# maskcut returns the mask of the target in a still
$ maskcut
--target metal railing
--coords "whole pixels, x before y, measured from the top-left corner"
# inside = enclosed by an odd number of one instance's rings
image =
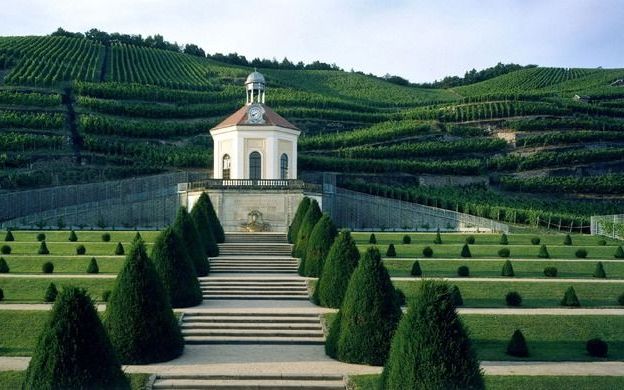
[[[204,180],[186,183],[186,189],[183,185],[179,185],[179,188],[186,191],[209,189],[232,189],[275,190],[301,190],[305,188],[305,184],[302,180],[270,179],[208,179]]]

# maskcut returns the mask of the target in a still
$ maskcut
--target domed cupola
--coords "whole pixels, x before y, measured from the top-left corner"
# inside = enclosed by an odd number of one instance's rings
[[[247,94],[247,104],[259,103],[264,104],[265,102],[265,88],[266,82],[264,76],[255,69],[254,72],[250,73],[247,77],[245,83]]]

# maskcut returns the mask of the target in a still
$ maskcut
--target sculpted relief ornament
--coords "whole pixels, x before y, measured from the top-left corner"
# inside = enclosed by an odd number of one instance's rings
[[[257,210],[253,210],[248,213],[248,219],[247,223],[243,223],[242,226],[243,230],[249,232],[257,232],[270,231],[270,224],[263,222],[263,216],[261,212]]]

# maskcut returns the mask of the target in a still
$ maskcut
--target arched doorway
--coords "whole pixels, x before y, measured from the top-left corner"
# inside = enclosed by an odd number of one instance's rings
[[[257,180],[261,179],[262,174],[261,173],[261,169],[262,165],[261,162],[262,158],[259,152],[255,151],[249,155],[249,178],[253,180]]]
[[[231,162],[230,157],[227,153],[223,156],[222,163],[222,179],[227,180],[229,180],[231,176],[230,175]]]
[[[289,178],[288,177],[288,157],[285,153],[281,155],[280,160],[280,178],[284,180]]]

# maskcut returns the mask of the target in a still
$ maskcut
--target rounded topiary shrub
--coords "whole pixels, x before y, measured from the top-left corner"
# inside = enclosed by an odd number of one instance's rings
[[[198,237],[204,249],[204,254],[209,257],[217,257],[219,254],[219,248],[214,234],[212,230],[212,225],[206,212],[201,208],[199,203],[196,203],[191,211],[190,216],[194,223],[198,234]]]
[[[508,344],[506,352],[508,355],[516,357],[529,357],[529,352],[525,337],[519,329],[514,331],[514,332]]]
[[[5,236],[4,241],[9,242],[14,241],[15,239],[13,235],[11,230],[9,229],[7,229]]]
[[[300,258],[299,267],[298,271],[300,275],[304,275],[305,265],[305,258],[307,251],[307,247],[310,236],[316,224],[322,216],[322,213],[316,200],[312,200],[310,205],[302,221],[295,244],[294,243],[293,252],[294,256]]]
[[[209,263],[206,256],[206,252],[202,244],[195,224],[185,207],[179,207],[173,226],[174,231],[181,237],[184,242],[188,255],[194,266],[197,276],[206,276],[209,272]]]
[[[54,269],[54,264],[51,262],[46,262],[42,264],[42,272],[48,274],[53,273]]]
[[[603,358],[607,357],[608,353],[608,344],[600,338],[595,338],[587,341],[586,344],[586,349],[588,354],[593,357],[598,357]]]
[[[181,355],[184,347],[184,343],[177,319],[174,314],[165,290],[153,264],[147,256],[145,245],[141,239],[133,242],[126,259],[125,263],[117,277],[107,305],[105,316],[105,325],[112,343],[120,359],[123,364],[146,364],[170,360]]]
[[[508,248],[500,248],[498,251],[498,253],[499,257],[506,258],[510,256],[510,249]]]
[[[386,256],[389,257],[396,257],[396,252],[394,244],[390,243],[388,247],[386,252]]]
[[[48,302],[53,302],[57,299],[58,291],[54,283],[50,283],[47,288],[44,294],[44,301],[50,303]]]
[[[303,270],[303,275],[310,277],[318,277],[321,275],[324,265],[325,260],[337,234],[337,230],[330,216],[326,214],[324,214],[314,227],[310,236],[305,255],[305,266]]]
[[[424,257],[429,258],[430,258],[433,256],[434,252],[432,248],[428,246],[426,246],[423,250],[422,252]]]
[[[37,241],[40,241],[41,242],[46,240],[46,235],[43,233],[38,233],[36,237]]]
[[[360,258],[360,254],[355,242],[352,237],[350,231],[344,230],[339,233],[331,247],[328,254],[314,293],[315,302],[324,307],[339,308],[344,298],[350,278],[357,265]]]
[[[442,244],[442,240],[439,228],[436,233],[436,235],[433,241],[434,244]]]
[[[375,365],[383,365],[388,355],[391,340],[401,315],[400,303],[397,299],[397,295],[388,273],[382,262],[379,250],[371,246],[360,261],[352,276],[339,314],[340,320],[338,327],[331,326],[329,338],[336,341],[335,347],[328,348],[335,351],[338,360],[351,363]],[[338,330],[339,335],[331,335]]]
[[[101,237],[102,241],[105,242],[109,242],[111,239],[111,237],[110,233],[103,233]]]
[[[508,277],[514,277],[515,275],[512,263],[508,260],[506,260],[502,268],[501,275],[501,276]]]
[[[543,272],[546,277],[556,277],[558,273],[558,271],[556,267],[550,266],[546,266],[548,267],[545,267]]]
[[[500,239],[499,243],[502,245],[507,245],[509,244],[508,237],[505,233],[502,233]]]
[[[0,253],[7,255],[11,253],[12,249],[11,246],[7,245],[2,245],[2,247],[0,249]]]
[[[426,281],[422,285],[415,301],[409,305],[407,312],[401,320],[393,339],[390,354],[382,374],[381,382],[384,389],[484,389],[484,382],[477,358],[467,331],[461,319],[457,314],[447,284],[439,282]]]
[[[575,256],[578,258],[586,258],[588,254],[588,252],[586,249],[582,248],[581,248],[577,250],[576,249]]]
[[[118,242],[115,249],[114,254],[120,256],[125,254],[125,250],[121,242]]]
[[[74,242],[78,241],[78,238],[74,230],[71,230],[67,241]]]
[[[79,255],[85,255],[86,253],[86,249],[84,245],[78,245],[76,248],[76,254]]]
[[[216,214],[216,212],[209,197],[206,192],[202,192],[202,193],[198,199],[196,205],[198,208],[202,210],[207,217],[210,225],[210,228],[217,243],[221,243],[225,242],[225,236],[223,228]]]
[[[6,261],[3,257],[0,257],[0,273],[9,273],[10,271],[10,269]]]
[[[88,265],[86,272],[90,274],[98,274],[99,272],[99,267],[97,263],[97,261],[95,257],[92,257]]]
[[[531,243],[534,245],[539,245],[541,241],[542,240],[538,237],[535,237],[531,238]]]
[[[470,245],[475,244],[476,240],[474,236],[470,235],[471,236],[467,236],[465,240],[465,244],[469,244]]]
[[[619,305],[624,306],[624,293],[623,293],[618,296],[617,301]]]
[[[450,297],[451,295],[451,300],[456,307],[463,306],[464,302],[463,299],[461,292],[458,286],[456,285],[452,285],[449,289]]]
[[[565,291],[564,296],[561,301],[561,306],[576,307],[577,307],[581,306],[580,302],[576,294],[575,289],[571,286]]]
[[[468,258],[472,257],[470,249],[468,244],[464,244],[464,245],[462,248],[460,255],[464,258]]]
[[[457,275],[460,277],[468,277],[470,273],[469,271],[469,267],[465,265],[464,265],[457,267]]]
[[[538,258],[550,258],[549,252],[548,251],[546,245],[542,244],[539,250],[538,254]]]
[[[41,255],[47,255],[50,253],[46,243],[45,241],[41,241],[40,246],[38,250],[38,254]]]
[[[413,276],[418,277],[422,276],[422,271],[420,265],[418,261],[415,261],[412,265],[410,272],[410,275]]]
[[[616,248],[615,254],[614,252],[614,257],[620,259],[624,259],[624,250],[621,245]]]
[[[292,244],[296,240],[301,223],[306,212],[310,205],[310,198],[304,197],[299,204],[291,224],[289,226],[287,234],[288,242]]]
[[[514,291],[511,291],[506,294],[505,299],[506,305],[514,307],[521,306],[522,301],[522,297],[521,296],[518,292]]]
[[[192,261],[189,257],[182,239],[172,228],[167,228],[159,234],[155,241],[151,256],[154,267],[161,280],[173,308],[180,308],[194,306],[202,302],[202,294]]]
[[[373,245],[377,244],[377,240],[375,234],[373,233],[372,232],[369,238],[369,244],[373,244]]]
[[[111,290],[106,290],[102,292],[102,297],[101,297],[103,302],[108,302],[110,298],[111,292]]]
[[[607,245],[607,241],[603,239],[599,239],[597,242],[597,245],[601,246],[605,246]]]
[[[403,244],[411,244],[411,237],[408,235],[404,235],[402,239]]]
[[[85,290],[73,287],[66,287],[59,295],[38,339],[32,358],[26,371],[23,385],[23,389],[130,389],[130,386],[95,308],[93,302]]]
[[[566,235],[563,242],[564,245],[571,246],[572,244],[572,239],[570,235],[571,234],[566,234]]]
[[[1,302],[4,298],[4,293],[2,289],[0,287],[0,300]]]
[[[607,276],[602,262],[597,262],[595,268],[593,275],[593,277],[598,278],[606,278]]]

